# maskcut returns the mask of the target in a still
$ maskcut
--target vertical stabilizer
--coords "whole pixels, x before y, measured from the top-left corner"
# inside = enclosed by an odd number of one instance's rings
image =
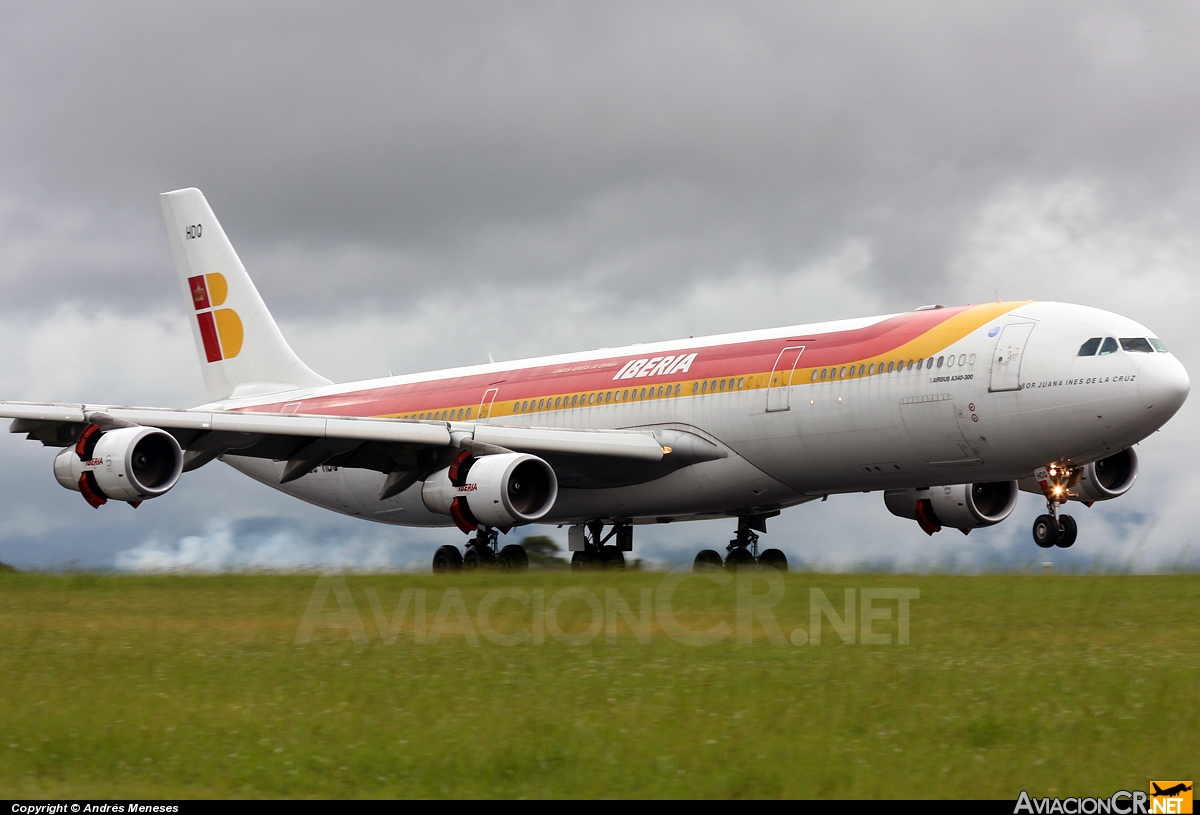
[[[287,343],[200,190],[191,188],[160,194],[160,198],[177,268],[188,304],[189,317],[210,401],[215,401],[331,384],[302,363]]]

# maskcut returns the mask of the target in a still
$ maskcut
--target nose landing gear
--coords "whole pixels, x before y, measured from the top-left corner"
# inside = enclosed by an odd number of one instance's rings
[[[1069,487],[1078,480],[1075,471],[1069,468],[1052,465],[1035,471],[1035,476],[1046,497],[1047,505],[1047,513],[1039,516],[1035,520],[1032,530],[1033,539],[1040,548],[1048,549],[1056,546],[1060,548],[1069,548],[1075,543],[1078,533],[1078,527],[1074,517],[1059,512],[1061,507],[1069,497]]]
[[[758,547],[758,533],[765,533],[767,515],[739,516],[736,537],[726,546],[727,553],[723,561],[718,551],[707,549],[700,551],[694,559],[694,572],[724,567],[728,571],[734,572],[742,568],[773,568],[785,573],[788,569],[786,555],[779,549],[769,548],[760,553]]]

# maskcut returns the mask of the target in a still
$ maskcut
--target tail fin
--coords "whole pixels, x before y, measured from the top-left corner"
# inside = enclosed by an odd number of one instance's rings
[[[190,308],[192,328],[210,401],[257,395],[330,384],[328,380],[313,372],[299,359],[286,342],[200,190],[191,187],[159,195],[177,268]]]

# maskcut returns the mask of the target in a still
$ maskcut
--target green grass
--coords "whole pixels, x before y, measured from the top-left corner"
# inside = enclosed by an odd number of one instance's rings
[[[756,621],[750,644],[680,645],[654,621],[648,646],[622,620],[611,643],[603,632],[584,646],[565,646],[551,635],[510,647],[445,631],[435,643],[417,643],[410,613],[392,645],[383,643],[366,590],[374,590],[389,618],[404,588],[425,588],[428,626],[451,588],[457,589],[473,619],[481,598],[497,587],[515,587],[549,599],[566,586],[584,587],[604,603],[613,589],[637,612],[642,591],[659,589],[663,574],[533,572],[523,575],[355,575],[346,579],[369,642],[357,645],[345,628],[320,627],[307,645],[294,642],[317,580],[315,576],[127,576],[0,573],[0,793],[8,797],[416,796],[1013,797],[1024,788],[1037,795],[1107,795],[1118,789],[1145,789],[1150,778],[1195,778],[1200,701],[1200,578],[1184,575],[1155,577],[788,575],[784,599],[772,609],[784,636],[809,625],[809,588],[820,588],[841,611],[844,588],[916,587],[909,645],[845,645],[825,622],[821,645],[777,644]],[[681,586],[671,603],[680,624],[699,631],[721,622],[735,628],[737,587],[693,579]],[[495,605],[489,619],[500,634],[533,629],[531,607],[506,598]],[[586,631],[592,611],[577,598],[561,604],[556,620],[568,635]],[[893,601],[893,619],[875,625],[876,631],[897,634]],[[323,611],[338,612],[336,593],[329,594]]]

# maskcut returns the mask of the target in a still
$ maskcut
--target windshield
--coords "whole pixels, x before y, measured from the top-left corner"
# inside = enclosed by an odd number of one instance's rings
[[[1123,350],[1127,352],[1148,353],[1153,353],[1154,349],[1146,338],[1121,338],[1120,343]]]

